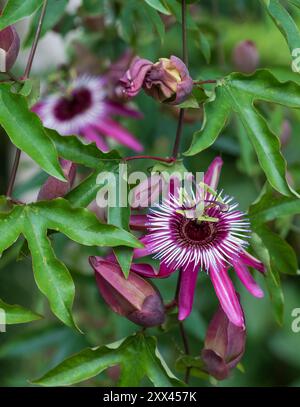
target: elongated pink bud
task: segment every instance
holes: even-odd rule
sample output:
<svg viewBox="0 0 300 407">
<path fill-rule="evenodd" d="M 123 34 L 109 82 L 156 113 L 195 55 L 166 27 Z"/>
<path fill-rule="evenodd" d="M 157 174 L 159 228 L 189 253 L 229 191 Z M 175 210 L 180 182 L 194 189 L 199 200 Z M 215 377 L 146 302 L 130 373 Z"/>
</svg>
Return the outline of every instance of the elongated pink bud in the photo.
<svg viewBox="0 0 300 407">
<path fill-rule="evenodd" d="M 251 73 L 256 70 L 259 64 L 259 55 L 258 51 L 254 42 L 249 40 L 245 40 L 247 41 L 242 41 L 238 43 L 235 47 L 233 51 L 232 57 L 233 63 L 236 69 L 241 72 L 246 73 Z"/>
<path fill-rule="evenodd" d="M 44 200 L 51 200 L 56 198 L 65 196 L 70 190 L 74 182 L 76 174 L 76 165 L 70 161 L 65 160 L 61 160 L 61 164 L 65 177 L 69 181 L 65 182 L 61 181 L 51 176 L 48 178 L 41 188 L 39 192 L 37 200 L 39 201 Z"/>
<path fill-rule="evenodd" d="M 226 379 L 229 375 L 231 370 L 234 369 L 241 359 L 245 351 L 246 333 L 246 329 L 237 326 L 231 323 L 221 307 L 220 307 L 210 323 L 206 335 L 204 348 L 201 353 L 202 359 L 205 364 L 206 371 L 217 379 L 222 380 Z"/>
<path fill-rule="evenodd" d="M 292 129 L 291 124 L 289 120 L 285 119 L 282 124 L 280 136 L 281 145 L 284 147 L 287 146 L 291 138 Z"/>
<path fill-rule="evenodd" d="M 160 294 L 148 281 L 131 271 L 127 280 L 124 276 L 119 266 L 113 262 L 105 260 L 99 257 L 90 257 L 89 261 L 95 272 L 97 284 L 100 292 L 106 303 L 112 310 L 120 315 L 124 316 L 136 324 L 146 327 L 156 326 L 162 324 L 165 318 L 164 306 Z"/>
<path fill-rule="evenodd" d="M 17 58 L 19 52 L 20 46 L 20 39 L 18 34 L 14 26 L 10 26 L 0 31 L 0 72 L 5 72 L 10 71 L 14 64 Z"/>
</svg>

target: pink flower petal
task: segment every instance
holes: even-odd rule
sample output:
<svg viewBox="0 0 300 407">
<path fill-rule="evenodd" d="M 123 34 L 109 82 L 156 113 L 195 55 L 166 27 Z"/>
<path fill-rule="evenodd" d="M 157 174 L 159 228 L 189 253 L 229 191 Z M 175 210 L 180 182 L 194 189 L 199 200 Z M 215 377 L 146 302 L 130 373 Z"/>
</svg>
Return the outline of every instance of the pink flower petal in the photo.
<svg viewBox="0 0 300 407">
<path fill-rule="evenodd" d="M 232 260 L 232 263 L 237 275 L 242 283 L 251 294 L 256 297 L 261 298 L 265 295 L 264 294 L 262 290 L 256 282 L 249 271 L 247 267 L 240 261 L 236 260 Z"/>
<path fill-rule="evenodd" d="M 106 135 L 111 137 L 116 140 L 120 143 L 130 148 L 135 151 L 139 152 L 143 151 L 143 146 L 139 141 L 134 138 L 134 136 L 121 126 L 119 124 L 108 118 L 104 118 L 106 119 L 100 121 L 95 125 L 100 132 Z"/>
<path fill-rule="evenodd" d="M 220 157 L 216 157 L 212 162 L 205 173 L 204 178 L 204 183 L 214 190 L 216 190 L 218 185 L 219 180 L 222 167 L 223 163 L 223 161 Z"/>
<path fill-rule="evenodd" d="M 137 110 L 134 109 L 122 104 L 112 101 L 106 101 L 105 104 L 107 113 L 114 115 L 118 115 L 126 117 L 130 117 L 138 119 L 142 119 L 144 117 L 142 113 Z"/>
<path fill-rule="evenodd" d="M 198 273 L 198 269 L 196 269 L 192 266 L 185 269 L 182 273 L 179 294 L 178 302 L 179 312 L 178 319 L 183 320 L 187 318 L 191 313 L 193 304 L 195 291 L 197 280 Z"/>
<path fill-rule="evenodd" d="M 221 267 L 217 269 L 211 266 L 210 271 L 210 277 L 221 306 L 230 321 L 237 326 L 244 327 L 244 319 L 242 310 L 232 282 L 229 277 L 227 271 L 225 267 Z"/>
<path fill-rule="evenodd" d="M 92 142 L 95 142 L 97 146 L 102 152 L 106 152 L 109 151 L 109 148 L 104 139 L 102 135 L 100 135 L 92 126 L 88 126 L 81 130 L 81 131 L 84 137 L 88 140 Z"/>
<path fill-rule="evenodd" d="M 154 278 L 158 277 L 158 273 L 153 266 L 145 263 L 135 264 L 137 263 L 132 263 L 131 266 L 131 270 L 144 277 L 149 278 Z"/>
<path fill-rule="evenodd" d="M 264 264 L 244 250 L 243 249 L 240 253 L 240 258 L 245 264 L 246 265 L 255 269 L 262 273 L 265 273 L 266 271 Z"/>
</svg>

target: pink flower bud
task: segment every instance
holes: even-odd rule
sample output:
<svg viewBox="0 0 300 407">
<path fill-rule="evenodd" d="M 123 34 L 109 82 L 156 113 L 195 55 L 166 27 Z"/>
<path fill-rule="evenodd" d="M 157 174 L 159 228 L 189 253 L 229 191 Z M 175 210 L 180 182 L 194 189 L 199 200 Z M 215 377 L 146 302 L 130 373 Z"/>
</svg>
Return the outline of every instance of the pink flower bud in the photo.
<svg viewBox="0 0 300 407">
<path fill-rule="evenodd" d="M 20 46 L 20 39 L 16 30 L 13 25 L 6 28 L 0 31 L 0 71 L 5 72 L 10 71 L 14 64 L 17 58 L 19 52 Z"/>
<path fill-rule="evenodd" d="M 165 58 L 161 58 L 158 62 L 154 64 L 150 61 L 136 57 L 132 62 L 129 68 L 125 74 L 120 80 L 121 85 L 123 86 L 124 92 L 128 97 L 136 96 L 142 88 L 152 97 L 161 102 L 168 103 L 174 105 L 178 104 L 185 100 L 193 90 L 193 81 L 189 74 L 187 67 L 180 59 L 175 56 L 171 56 L 169 59 Z"/>
<path fill-rule="evenodd" d="M 160 195 L 163 189 L 164 181 L 161 175 L 157 174 L 152 174 L 152 175 L 132 189 L 130 192 L 131 198 L 131 206 L 134 208 L 146 208 L 152 206 L 157 203 Z"/>
<path fill-rule="evenodd" d="M 207 372 L 218 380 L 224 380 L 229 376 L 230 372 L 239 362 L 244 354 L 246 337 L 246 330 L 231 323 L 222 309 L 223 308 L 219 308 L 209 325 L 206 336 L 204 349 L 202 351 L 201 355 Z"/>
<path fill-rule="evenodd" d="M 128 278 L 125 278 L 119 266 L 113 262 L 105 260 L 99 257 L 90 257 L 89 261 L 95 272 L 98 287 L 101 294 L 108 306 L 115 312 L 120 315 L 124 316 L 136 324 L 146 327 L 156 326 L 162 324 L 165 318 L 164 306 L 159 292 L 147 281 L 135 273 L 131 271 Z"/>
<path fill-rule="evenodd" d="M 284 120 L 282 123 L 281 131 L 280 136 L 281 145 L 284 146 L 286 146 L 289 142 L 291 137 L 292 129 L 291 124 L 289 120 Z"/>
<path fill-rule="evenodd" d="M 69 181 L 65 182 L 61 181 L 51 176 L 50 175 L 39 191 L 37 201 L 45 200 L 51 200 L 56 198 L 65 196 L 70 190 L 74 182 L 76 174 L 76 165 L 71 162 L 72 161 L 61 160 L 62 169 L 65 176 L 65 178 Z"/>
<path fill-rule="evenodd" d="M 159 59 L 159 62 L 155 63 L 152 68 L 148 73 L 145 79 L 144 90 L 151 96 L 161 102 L 164 102 L 175 105 L 184 101 L 192 91 L 193 87 L 193 81 L 189 74 L 187 67 L 180 59 L 175 56 L 171 56 L 170 59 L 164 58 Z"/>
<path fill-rule="evenodd" d="M 258 51 L 254 42 L 249 40 L 245 40 L 247 41 L 242 41 L 237 44 L 234 49 L 232 57 L 233 63 L 236 69 L 241 72 L 246 73 L 251 73 L 256 70 L 259 64 L 259 55 Z"/>
</svg>

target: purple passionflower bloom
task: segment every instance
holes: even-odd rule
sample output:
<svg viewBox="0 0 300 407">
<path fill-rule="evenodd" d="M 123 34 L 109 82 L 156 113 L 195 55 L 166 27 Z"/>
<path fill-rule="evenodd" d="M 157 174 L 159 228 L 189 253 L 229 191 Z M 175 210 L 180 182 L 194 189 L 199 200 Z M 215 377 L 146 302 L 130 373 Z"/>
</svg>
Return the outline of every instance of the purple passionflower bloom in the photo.
<svg viewBox="0 0 300 407">
<path fill-rule="evenodd" d="M 198 273 L 201 270 L 205 271 L 210 277 L 221 306 L 231 323 L 240 327 L 244 327 L 244 318 L 242 309 L 233 284 L 228 274 L 228 269 L 232 267 L 243 284 L 252 295 L 259 298 L 263 297 L 263 292 L 251 275 L 248 266 L 252 267 L 263 273 L 265 270 L 264 265 L 245 250 L 250 231 L 249 222 L 244 213 L 237 209 L 238 204 L 233 202 L 233 197 L 224 196 L 216 191 L 223 162 L 221 158 L 216 157 L 205 174 L 204 181 L 197 202 L 202 204 L 201 217 L 195 210 L 194 203 L 187 200 L 182 204 L 176 196 L 172 195 L 164 200 L 161 205 L 152 210 L 148 216 L 148 234 L 140 240 L 146 245 L 144 249 L 135 249 L 134 253 L 135 259 L 151 254 L 160 260 L 160 268 L 158 272 L 148 265 L 139 265 L 139 273 L 145 277 L 162 278 L 167 277 L 178 269 L 182 270 L 182 275 L 178 298 L 179 314 L 179 319 L 183 320 L 188 317 L 192 309 Z"/>
<path fill-rule="evenodd" d="M 18 34 L 14 26 L 9 26 L 4 29 L 0 31 L 0 56 L 1 60 L 0 67 L 2 72 L 8 72 L 13 66 L 16 60 L 19 53 L 20 45 L 20 39 Z"/>
<path fill-rule="evenodd" d="M 231 370 L 235 368 L 243 356 L 245 350 L 246 336 L 246 328 L 237 326 L 230 321 L 222 308 L 219 308 L 213 317 L 208 327 L 205 340 L 204 347 L 201 352 L 201 356 L 204 363 L 206 372 L 215 377 L 216 379 L 221 380 L 228 378 Z"/>
<path fill-rule="evenodd" d="M 65 91 L 45 97 L 33 107 L 33 111 L 39 115 L 42 120 L 45 127 L 51 128 L 56 130 L 62 135 L 80 135 L 87 140 L 95 143 L 99 149 L 106 152 L 109 148 L 104 137 L 111 138 L 133 150 L 139 152 L 143 150 L 142 144 L 130 133 L 110 116 L 117 115 L 128 117 L 139 118 L 142 116 L 137 111 L 117 102 L 109 100 L 106 93 L 106 82 L 103 78 L 94 76 L 82 75 L 73 81 Z"/>
<path fill-rule="evenodd" d="M 160 102 L 176 105 L 184 101 L 190 94 L 193 88 L 193 81 L 189 74 L 188 69 L 181 59 L 175 56 L 171 56 L 170 58 L 160 58 L 158 62 L 154 63 L 146 59 L 138 57 L 134 58 L 129 68 L 120 80 L 120 82 L 124 89 L 124 93 L 129 97 L 135 97 L 143 87 L 146 93 Z"/>
<path fill-rule="evenodd" d="M 144 327 L 149 327 L 159 325 L 163 323 L 165 318 L 165 312 L 163 302 L 159 292 L 152 284 L 137 274 L 132 270 L 126 280 L 118 264 L 114 260 L 112 256 L 112 261 L 98 257 L 90 257 L 89 261 L 95 272 L 96 280 L 100 293 L 107 304 L 113 311 L 120 315 L 124 316 L 133 322 Z"/>
</svg>

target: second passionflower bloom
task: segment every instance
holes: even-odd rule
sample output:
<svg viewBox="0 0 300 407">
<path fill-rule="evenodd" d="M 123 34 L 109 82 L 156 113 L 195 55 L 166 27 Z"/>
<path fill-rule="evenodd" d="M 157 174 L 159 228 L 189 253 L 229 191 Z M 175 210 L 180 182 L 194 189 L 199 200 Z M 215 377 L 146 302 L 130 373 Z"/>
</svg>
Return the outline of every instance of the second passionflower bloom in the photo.
<svg viewBox="0 0 300 407">
<path fill-rule="evenodd" d="M 187 67 L 177 56 L 172 56 L 169 58 L 160 58 L 158 62 L 154 63 L 148 60 L 137 57 L 133 60 L 129 68 L 120 80 L 120 82 L 124 89 L 124 93 L 129 97 L 133 97 L 137 95 L 142 88 L 151 96 L 160 102 L 162 102 L 176 105 L 184 101 L 190 94 L 193 88 L 193 81 L 189 74 Z"/>
<path fill-rule="evenodd" d="M 106 80 L 100 77 L 84 75 L 72 81 L 66 89 L 60 92 L 47 96 L 32 108 L 41 118 L 45 127 L 51 128 L 56 130 L 62 135 L 80 135 L 88 141 L 95 142 L 99 149 L 103 151 L 108 151 L 109 147 L 106 141 L 109 138 L 113 139 L 120 144 L 124 145 L 133 150 L 139 152 L 143 150 L 142 144 L 127 130 L 115 121 L 111 116 L 116 115 L 137 118 L 141 117 L 139 112 L 114 101 L 108 99 L 106 91 Z"/>
</svg>

